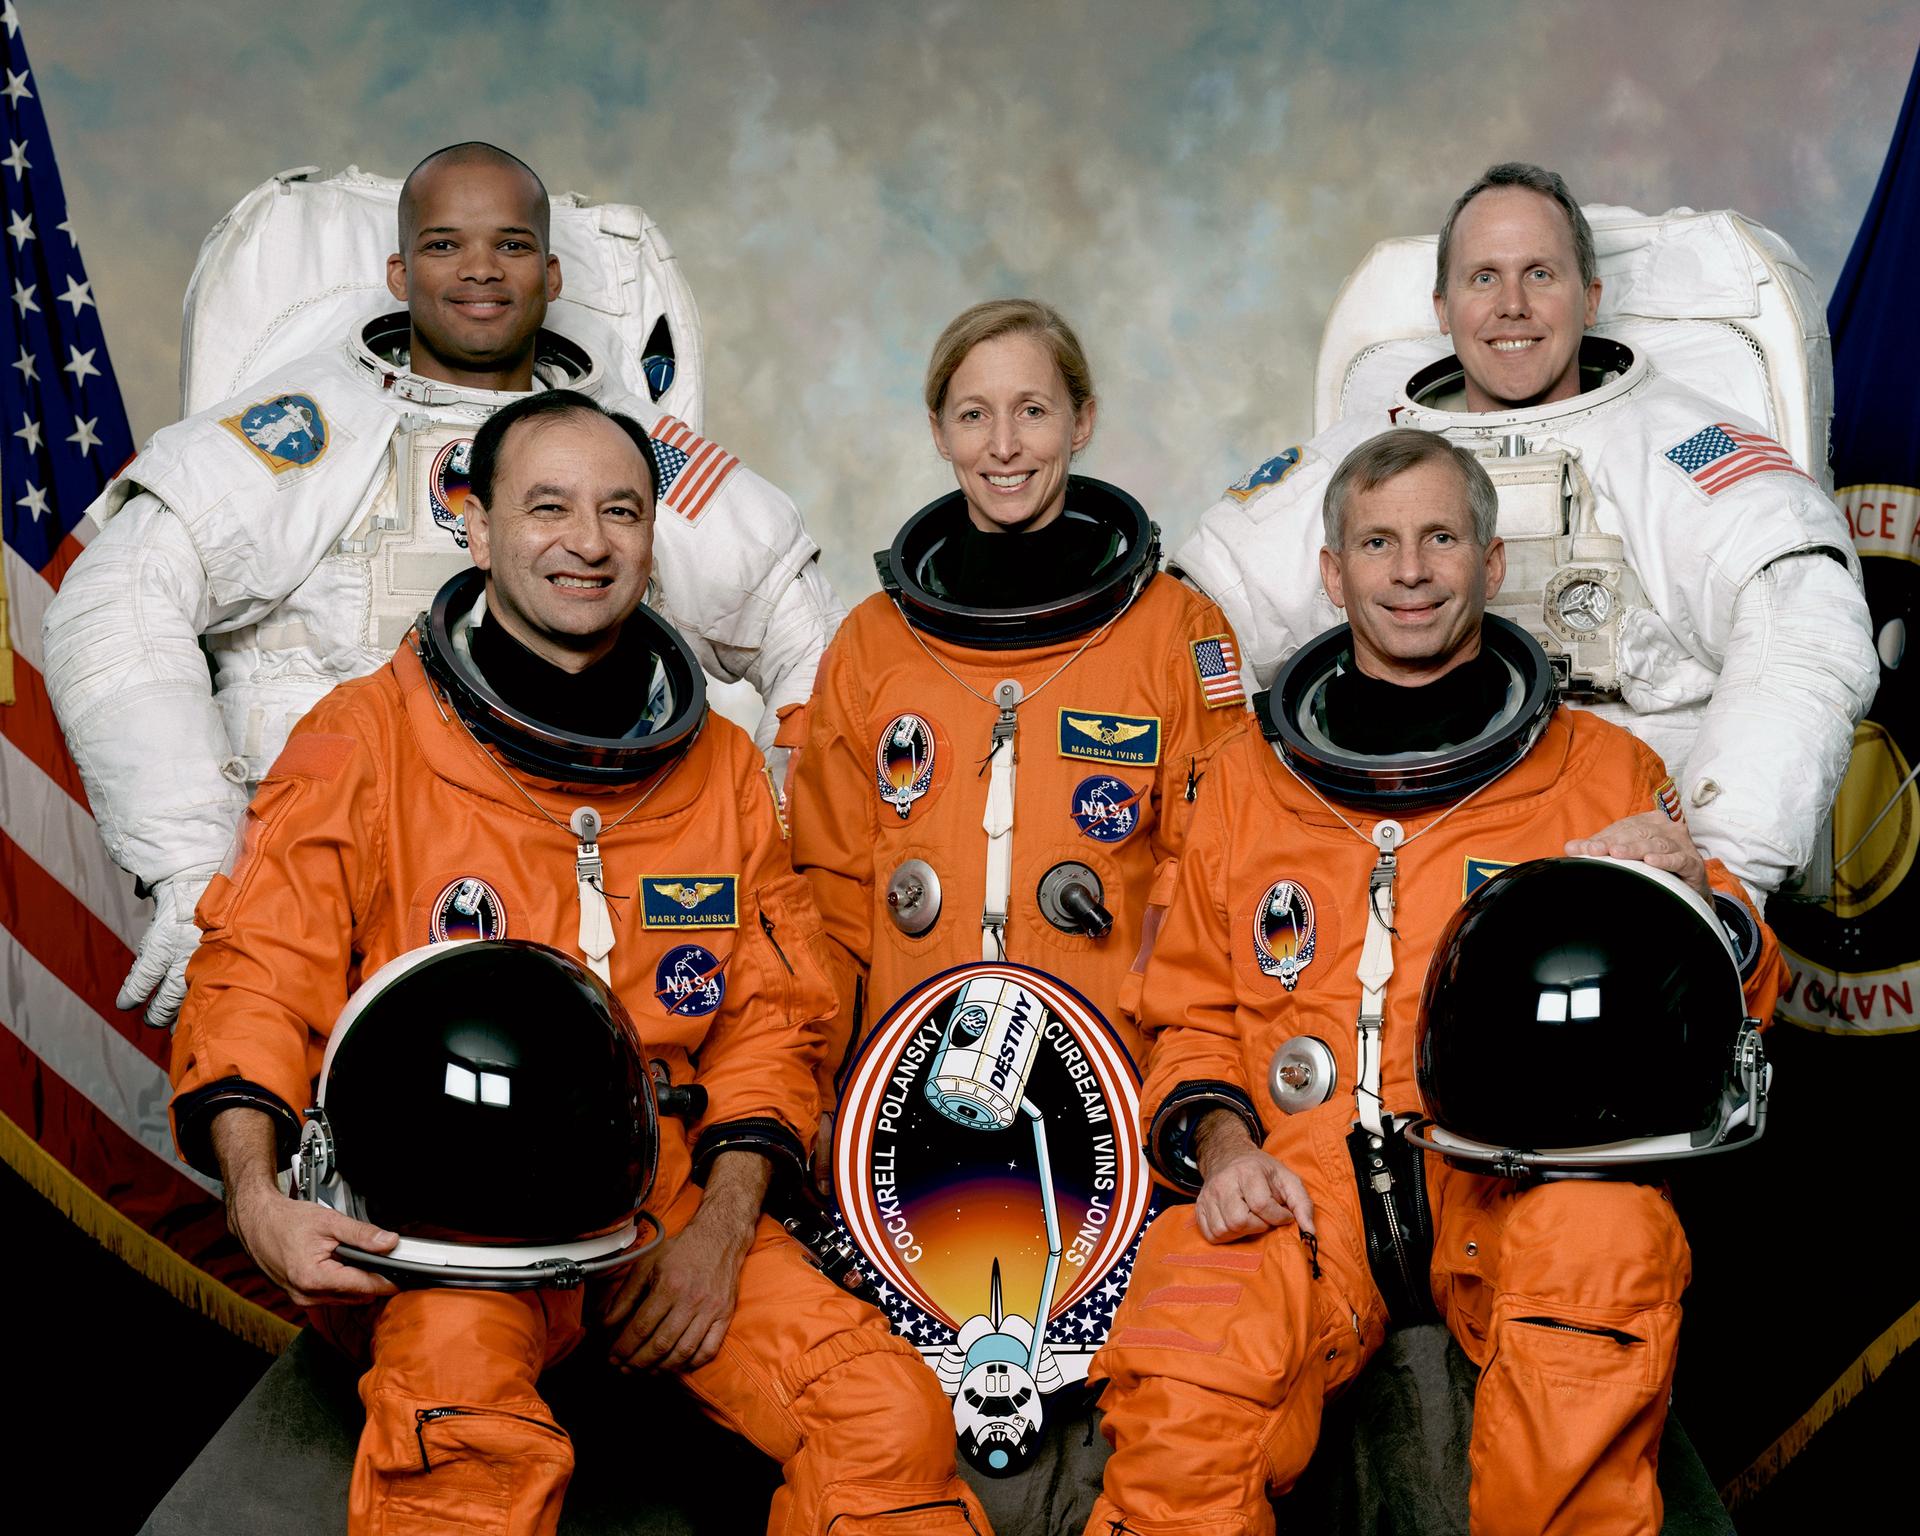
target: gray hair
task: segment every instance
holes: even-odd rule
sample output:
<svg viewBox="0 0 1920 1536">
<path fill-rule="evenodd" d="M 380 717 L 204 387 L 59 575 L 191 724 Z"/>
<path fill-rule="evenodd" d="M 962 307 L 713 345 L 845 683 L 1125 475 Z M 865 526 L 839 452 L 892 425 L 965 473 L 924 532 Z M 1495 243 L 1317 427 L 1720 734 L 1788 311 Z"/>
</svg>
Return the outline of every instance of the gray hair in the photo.
<svg viewBox="0 0 1920 1536">
<path fill-rule="evenodd" d="M 1443 223 L 1437 247 L 1435 295 L 1443 294 L 1447 283 L 1454 226 L 1463 208 L 1481 193 L 1495 188 L 1516 187 L 1548 197 L 1562 209 L 1568 220 L 1583 290 L 1597 278 L 1597 260 L 1591 227 L 1560 174 L 1527 162 L 1505 162 L 1491 166 L 1454 201 Z"/>
<path fill-rule="evenodd" d="M 1460 478 L 1471 516 L 1473 543 L 1485 549 L 1497 535 L 1498 500 L 1494 486 L 1477 456 L 1433 432 L 1412 428 L 1395 428 L 1380 434 L 1355 447 L 1341 462 L 1328 484 L 1323 499 L 1323 521 L 1327 548 L 1340 551 L 1346 510 L 1352 498 L 1426 462 L 1451 462 Z"/>
</svg>

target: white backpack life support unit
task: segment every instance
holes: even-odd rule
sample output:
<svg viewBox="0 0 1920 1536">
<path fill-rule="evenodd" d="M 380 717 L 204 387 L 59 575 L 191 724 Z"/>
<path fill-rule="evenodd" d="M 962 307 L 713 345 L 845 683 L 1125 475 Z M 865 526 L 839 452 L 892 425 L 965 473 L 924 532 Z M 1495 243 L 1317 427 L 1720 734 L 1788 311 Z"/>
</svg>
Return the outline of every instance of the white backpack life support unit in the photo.
<svg viewBox="0 0 1920 1536">
<path fill-rule="evenodd" d="M 381 482 L 339 486 L 361 509 L 334 548 L 267 621 L 208 637 L 219 681 L 217 699 L 252 779 L 264 771 L 295 721 L 337 680 L 341 660 L 356 656 L 348 675 L 380 665 L 445 581 L 469 565 L 463 518 L 468 454 L 477 425 L 510 396 L 437 385 L 405 374 L 387 386 L 404 407 Z M 400 181 L 350 168 L 332 177 L 306 167 L 279 173 L 248 193 L 214 226 L 203 243 L 184 301 L 181 378 L 183 415 L 192 416 L 316 355 L 326 359 L 303 384 L 322 389 L 328 412 L 344 408 L 346 397 L 324 392 L 360 371 L 376 370 L 389 341 L 405 346 L 407 316 L 385 287 L 386 258 L 397 248 Z M 642 208 L 565 194 L 551 197 L 552 249 L 561 262 L 562 294 L 549 305 L 544 328 L 568 358 L 538 372 L 552 384 L 591 381 L 588 387 L 646 402 L 698 430 L 703 404 L 703 359 L 698 315 L 690 289 L 663 235 Z M 364 345 L 363 326 L 388 316 L 379 355 Z"/>
<path fill-rule="evenodd" d="M 1830 341 L 1813 279 L 1783 239 L 1736 213 L 1679 209 L 1657 216 L 1599 205 L 1588 209 L 1603 292 L 1586 353 L 1617 341 L 1661 374 L 1759 423 L 1826 490 L 1832 489 L 1826 453 L 1833 398 Z M 1486 433 L 1451 434 L 1479 455 L 1500 497 L 1499 532 L 1507 547 L 1508 578 L 1490 609 L 1528 629 L 1548 651 L 1571 696 L 1604 699 L 1618 697 L 1618 636 L 1624 614 L 1647 601 L 1622 539 L 1600 527 L 1582 453 L 1556 436 L 1550 407 L 1513 415 L 1548 419 L 1498 426 L 1490 415 Z M 1417 402 L 1442 411 L 1461 409 L 1435 365 L 1452 354 L 1452 342 L 1439 331 L 1432 301 L 1437 236 L 1389 239 L 1375 246 L 1341 288 L 1323 333 L 1315 379 L 1315 431 L 1360 411 L 1385 417 L 1424 369 L 1435 390 Z M 1631 380 L 1611 373 L 1563 411 L 1596 408 Z"/>
<path fill-rule="evenodd" d="M 386 257 L 396 249 L 399 180 L 350 168 L 331 177 L 310 166 L 280 172 L 248 193 L 215 225 L 202 244 L 184 301 L 181 359 L 182 416 L 238 395 L 246 385 L 297 359 L 339 343 L 353 324 L 401 307 L 384 287 Z M 704 374 L 699 317 L 689 286 L 659 226 L 636 204 L 600 203 L 570 192 L 551 196 L 552 248 L 561 263 L 563 291 L 549 308 L 546 327 L 582 345 L 627 392 L 701 430 Z M 664 321 L 673 376 L 662 390 L 649 389 L 647 359 L 658 351 Z"/>
<path fill-rule="evenodd" d="M 1759 422 L 1824 489 L 1832 489 L 1827 454 L 1833 395 L 1831 351 L 1823 304 L 1811 274 L 1781 236 L 1735 212 L 1679 209 L 1651 216 L 1623 207 L 1595 204 L 1584 209 L 1593 231 L 1602 290 L 1598 314 L 1589 334 L 1617 340 L 1651 359 L 1662 373 Z M 1452 352 L 1431 306 L 1438 235 L 1387 239 L 1375 245 L 1341 287 L 1324 328 L 1315 370 L 1314 430 L 1317 434 L 1358 407 L 1391 400 L 1415 372 Z"/>
</svg>

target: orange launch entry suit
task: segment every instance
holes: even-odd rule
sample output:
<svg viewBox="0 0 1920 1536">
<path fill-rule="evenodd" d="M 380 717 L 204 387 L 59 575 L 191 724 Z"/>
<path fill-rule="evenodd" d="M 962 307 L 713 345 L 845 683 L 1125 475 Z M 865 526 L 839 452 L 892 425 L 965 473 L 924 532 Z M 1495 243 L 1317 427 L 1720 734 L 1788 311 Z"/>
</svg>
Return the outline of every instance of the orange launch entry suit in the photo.
<svg viewBox="0 0 1920 1536">
<path fill-rule="evenodd" d="M 1217 605 L 1159 573 L 1109 628 L 1026 648 L 969 647 L 912 629 L 885 594 L 868 598 L 844 621 L 823 661 L 802 746 L 789 775 L 795 867 L 806 876 L 825 925 L 840 1007 L 820 1079 L 823 1105 L 834 1104 L 833 1079 L 860 1038 L 907 990 L 944 969 L 981 959 L 989 838 L 984 830 L 999 683 L 1019 682 L 1011 874 L 1002 958 L 1038 968 L 1069 983 L 1096 1005 L 1139 1064 L 1139 1041 L 1122 988 L 1139 951 L 1142 919 L 1157 868 L 1175 851 L 1195 756 L 1245 716 L 1236 663 L 1223 678 L 1215 641 L 1232 657 L 1231 633 Z M 1103 939 L 1062 931 L 1044 916 L 1035 894 L 1044 874 L 1066 860 L 1096 872 L 1115 925 Z M 892 872 L 914 858 L 930 865 L 941 883 L 941 912 L 926 933 L 912 937 L 894 924 L 885 898 Z M 921 721 L 932 761 L 915 756 L 921 733 Z"/>
<path fill-rule="evenodd" d="M 383 670 L 334 690 L 299 724 L 248 811 L 234 875 L 214 881 L 197 915 L 204 931 L 173 1053 L 175 1133 L 187 1159 L 213 1173 L 207 1122 L 234 1103 L 268 1110 L 288 1156 L 335 1018 L 359 979 L 398 954 L 441 936 L 525 937 L 572 952 L 580 924 L 569 814 L 584 802 L 600 810 L 603 883 L 616 917 L 611 982 L 675 1082 L 703 1085 L 709 1106 L 694 1126 L 667 1119 L 650 1207 L 675 1235 L 699 1207 L 698 1173 L 718 1152 L 742 1146 L 798 1164 L 816 1124 L 815 1067 L 834 1002 L 821 960 L 818 916 L 790 860 L 760 756 L 746 736 L 717 715 L 644 803 L 616 825 L 640 791 L 560 787 L 519 774 L 476 744 L 428 680 L 409 642 Z M 763 1216 L 739 1276 L 739 1299 L 717 1359 L 681 1378 L 709 1414 L 784 1464 L 768 1529 L 794 1535 L 987 1530 L 976 1500 L 955 1475 L 951 1420 L 937 1383 L 877 1312 L 826 1280 L 772 1219 Z M 572 1465 L 572 1447 L 537 1392 L 538 1375 L 585 1338 L 581 1291 L 407 1290 L 375 1306 L 316 1309 L 315 1325 L 373 1360 L 360 1385 L 367 1416 L 353 1471 L 349 1521 L 354 1532 L 553 1532 Z M 458 1147 L 427 1149 L 457 1165 Z"/>
<path fill-rule="evenodd" d="M 1199 788 L 1170 906 L 1146 972 L 1141 1017 L 1152 1050 L 1143 1106 L 1150 1148 L 1183 1101 L 1198 1113 L 1238 1096 L 1265 1130 L 1253 1139 L 1302 1178 L 1313 1200 L 1318 1276 L 1296 1224 L 1216 1246 L 1198 1235 L 1191 1207 L 1174 1207 L 1148 1230 L 1121 1310 L 1089 1379 L 1104 1380 L 1104 1430 L 1115 1446 L 1089 1533 L 1123 1529 L 1144 1536 L 1265 1536 L 1276 1528 L 1268 1494 L 1290 1488 L 1316 1446 L 1324 1398 L 1347 1385 L 1382 1342 L 1389 1318 L 1368 1269 L 1359 1194 L 1346 1140 L 1355 1119 L 1357 976 L 1375 848 L 1324 808 L 1251 727 L 1201 760 Z M 1656 1459 L 1671 1388 L 1690 1250 L 1663 1190 L 1637 1182 L 1573 1180 L 1529 1185 L 1455 1169 L 1429 1154 L 1424 1167 L 1434 1223 L 1431 1298 L 1465 1352 L 1481 1368 L 1470 1451 L 1472 1529 L 1480 1536 L 1588 1536 L 1660 1530 Z M 1439 824 L 1445 805 L 1394 815 L 1404 828 L 1394 902 L 1397 939 L 1383 1027 L 1382 1097 L 1389 1112 L 1417 1112 L 1413 1050 L 1420 989 L 1434 944 L 1469 886 L 1494 868 L 1563 853 L 1565 842 L 1653 806 L 1665 772 L 1656 756 L 1622 729 L 1562 707 L 1524 760 Z M 1297 1035 L 1318 1036 L 1337 1058 L 1338 1084 L 1328 1102 L 1290 1116 L 1275 1108 L 1266 1083 L 1276 1048 Z M 1763 928 L 1764 947 L 1747 992 L 1750 1011 L 1766 1019 L 1779 980 L 1778 946 Z M 1305 891 L 1313 917 L 1293 898 L 1293 922 L 1255 941 L 1269 893 L 1284 880 Z M 1381 814 L 1349 803 L 1340 810 L 1365 835 Z M 1738 885 L 1717 862 L 1708 866 L 1715 888 L 1738 895 Z"/>
</svg>

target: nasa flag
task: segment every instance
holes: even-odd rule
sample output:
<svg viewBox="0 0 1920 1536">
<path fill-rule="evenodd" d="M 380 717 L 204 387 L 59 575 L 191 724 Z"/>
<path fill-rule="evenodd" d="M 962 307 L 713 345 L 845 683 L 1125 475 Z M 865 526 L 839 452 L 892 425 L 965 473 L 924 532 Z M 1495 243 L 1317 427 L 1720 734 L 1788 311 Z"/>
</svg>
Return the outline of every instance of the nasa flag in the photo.
<svg viewBox="0 0 1920 1536">
<path fill-rule="evenodd" d="M 1915 69 L 1877 188 L 1828 308 L 1833 341 L 1835 405 L 1831 442 L 1835 491 L 1860 554 L 1881 666 L 1878 693 L 1867 719 L 1856 728 L 1852 761 L 1833 811 L 1833 893 L 1821 904 L 1777 899 L 1767 910 L 1792 970 L 1778 1013 L 1804 1027 L 1841 1034 L 1906 1032 L 1920 1028 L 1920 880 L 1914 868 L 1920 841 L 1920 489 L 1920 392 L 1912 383 L 1920 358 L 1920 312 L 1912 303 L 1912 274 L 1920 269 L 1920 71 Z"/>
</svg>

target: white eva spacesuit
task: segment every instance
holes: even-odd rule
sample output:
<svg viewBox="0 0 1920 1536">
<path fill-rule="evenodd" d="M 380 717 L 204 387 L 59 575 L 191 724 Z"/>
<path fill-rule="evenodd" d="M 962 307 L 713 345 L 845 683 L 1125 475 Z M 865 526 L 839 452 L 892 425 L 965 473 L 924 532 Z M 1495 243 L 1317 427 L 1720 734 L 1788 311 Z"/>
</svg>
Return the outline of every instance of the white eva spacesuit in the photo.
<svg viewBox="0 0 1920 1536">
<path fill-rule="evenodd" d="M 163 984 L 149 1019 L 162 1023 L 177 1005 L 199 892 L 227 855 L 249 795 L 299 717 L 333 686 L 381 666 L 443 581 L 469 563 L 462 521 L 467 446 L 480 421 L 515 395 L 459 388 L 406 370 L 407 319 L 373 282 L 340 284 L 340 272 L 376 280 L 392 239 L 397 182 L 353 172 L 304 188 L 297 172 L 253 192 L 210 236 L 189 301 L 185 380 L 190 408 L 219 353 L 227 399 L 157 433 L 91 509 L 101 528 L 67 577 L 46 618 L 47 683 L 110 856 L 155 891 L 156 913 L 125 995 Z M 576 388 L 638 419 L 655 438 L 663 491 L 655 531 L 653 606 L 679 628 L 712 675 L 751 682 L 767 706 L 757 737 L 770 749 L 779 710 L 806 702 L 820 655 L 845 612 L 817 567 L 817 549 L 787 496 L 698 435 L 698 322 L 671 256 L 641 211 L 554 198 L 554 244 L 577 302 L 556 301 L 540 337 L 535 373 L 542 386 Z M 327 247 L 303 273 L 273 259 L 273 241 L 285 252 Z M 235 323 L 225 328 L 209 267 L 224 271 Z M 273 224 L 299 215 L 310 241 Z M 637 359 L 667 335 L 665 358 Z M 316 324 L 338 339 L 314 351 Z M 289 191 L 313 194 L 304 215 Z"/>
<path fill-rule="evenodd" d="M 1433 240 L 1389 242 L 1348 281 L 1322 343 L 1319 436 L 1262 463 L 1209 508 L 1172 564 L 1225 609 L 1260 687 L 1299 646 L 1341 621 L 1319 583 L 1323 488 L 1347 452 L 1390 426 L 1432 429 L 1482 454 L 1499 491 L 1509 577 L 1489 608 L 1530 630 L 1547 647 L 1573 698 L 1632 730 L 1660 753 L 1675 777 L 1693 836 L 1762 899 L 1809 862 L 1878 674 L 1848 528 L 1823 487 L 1828 362 L 1823 322 L 1790 252 L 1771 234 L 1727 214 L 1643 217 L 1628 210 L 1591 209 L 1603 285 L 1600 321 L 1581 344 L 1582 394 L 1529 409 L 1473 413 L 1456 394 L 1462 372 L 1428 312 Z"/>
</svg>

